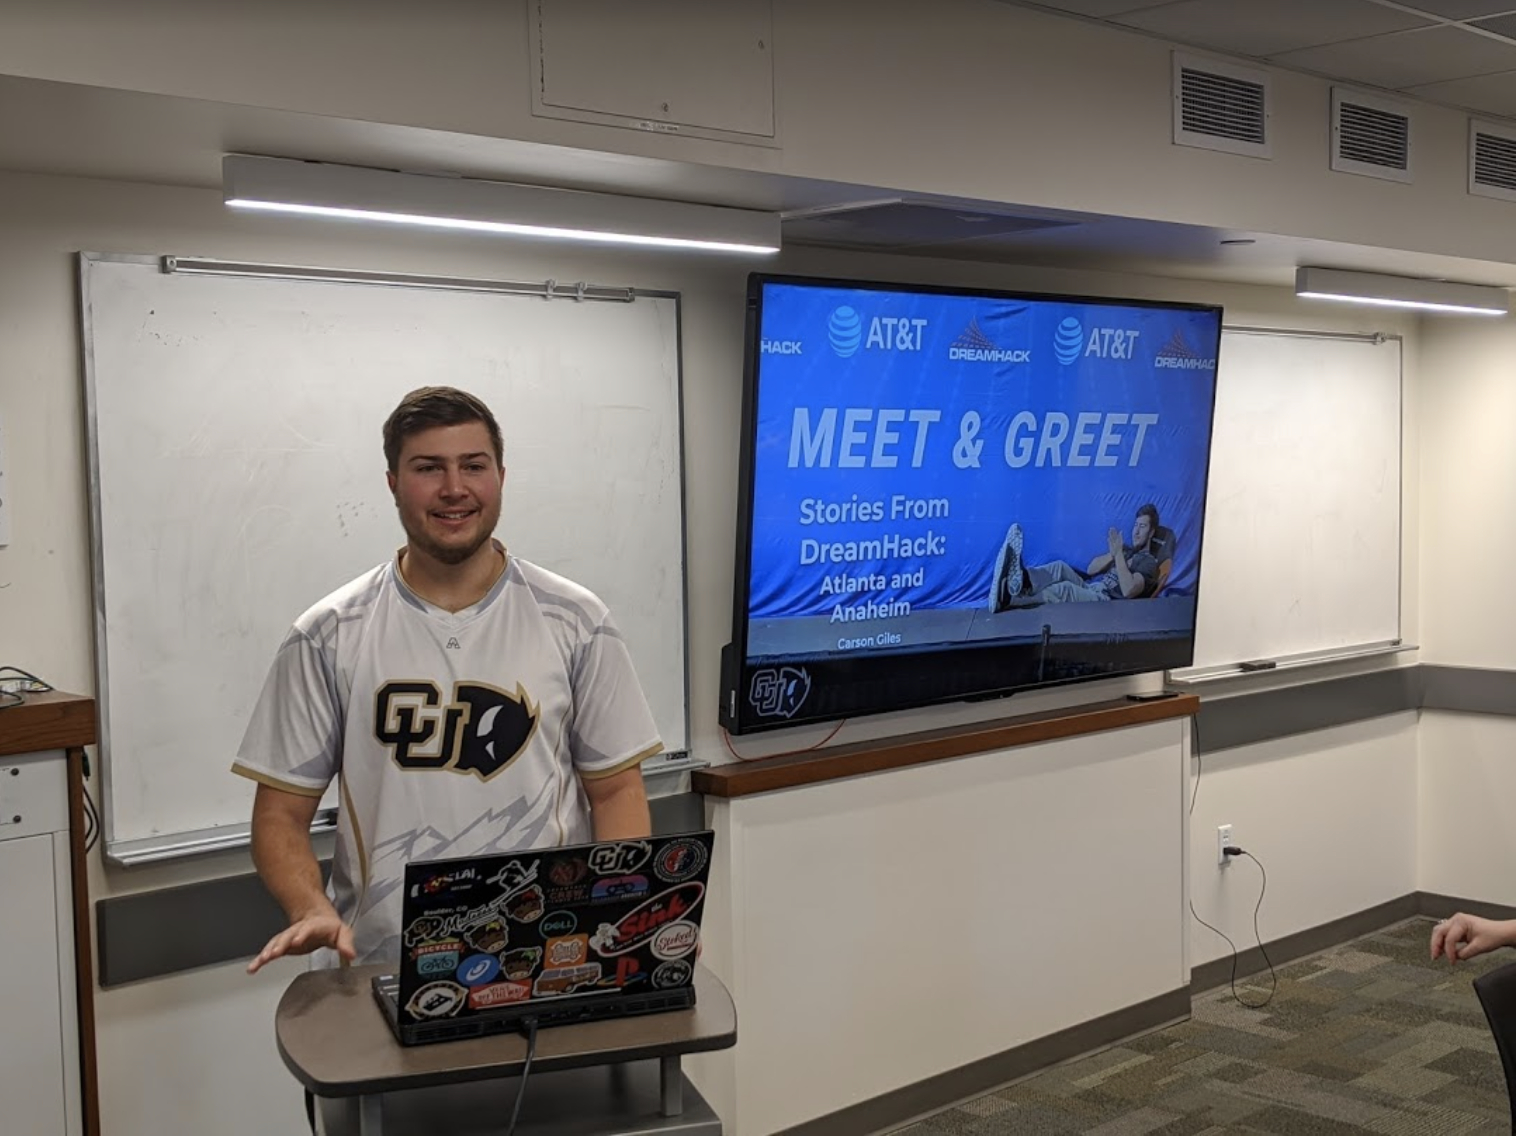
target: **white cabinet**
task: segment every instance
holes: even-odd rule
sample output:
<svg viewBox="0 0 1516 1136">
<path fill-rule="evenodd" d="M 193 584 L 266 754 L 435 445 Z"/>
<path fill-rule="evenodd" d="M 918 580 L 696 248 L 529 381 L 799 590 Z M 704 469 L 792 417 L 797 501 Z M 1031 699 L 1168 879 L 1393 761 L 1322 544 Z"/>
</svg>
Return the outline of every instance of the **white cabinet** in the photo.
<svg viewBox="0 0 1516 1136">
<path fill-rule="evenodd" d="M 49 752 L 0 757 L 0 1132 L 29 1136 L 83 1136 L 82 1120 L 66 762 L 63 749 Z"/>
</svg>

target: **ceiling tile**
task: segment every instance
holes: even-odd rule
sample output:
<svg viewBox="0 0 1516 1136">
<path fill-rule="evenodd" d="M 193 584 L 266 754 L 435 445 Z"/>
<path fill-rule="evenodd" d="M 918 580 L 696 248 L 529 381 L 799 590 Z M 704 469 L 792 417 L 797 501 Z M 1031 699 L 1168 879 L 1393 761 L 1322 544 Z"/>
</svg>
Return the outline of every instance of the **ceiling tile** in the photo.
<svg viewBox="0 0 1516 1136">
<path fill-rule="evenodd" d="M 1163 6 L 1171 0 L 1001 0 L 1025 7 L 1040 8 L 1102 19 L 1139 10 Z"/>
<path fill-rule="evenodd" d="M 1183 0 L 1157 8 L 1115 17 L 1116 23 L 1173 39 L 1223 51 L 1257 57 L 1414 28 L 1434 26 L 1436 21 L 1378 5 L 1368 0 L 1271 0 L 1266 5 L 1250 0 Z"/>
<path fill-rule="evenodd" d="M 1516 15 L 1509 14 L 1501 16 L 1471 22 L 1472 26 L 1479 27 L 1492 32 L 1509 37 L 1516 38 Z"/>
<path fill-rule="evenodd" d="M 1433 102 L 1462 107 L 1478 113 L 1500 116 L 1516 116 L 1516 71 L 1414 87 L 1407 90 L 1407 94 Z"/>
<path fill-rule="evenodd" d="M 1390 0 L 1394 7 L 1410 8 L 1448 19 L 1463 20 L 1500 13 L 1516 12 L 1516 4 L 1509 0 L 1403 0 Z"/>
<path fill-rule="evenodd" d="M 1285 53 L 1273 58 L 1279 64 L 1380 87 L 1399 89 L 1516 69 L 1516 46 L 1450 26 L 1395 33 Z"/>
</svg>

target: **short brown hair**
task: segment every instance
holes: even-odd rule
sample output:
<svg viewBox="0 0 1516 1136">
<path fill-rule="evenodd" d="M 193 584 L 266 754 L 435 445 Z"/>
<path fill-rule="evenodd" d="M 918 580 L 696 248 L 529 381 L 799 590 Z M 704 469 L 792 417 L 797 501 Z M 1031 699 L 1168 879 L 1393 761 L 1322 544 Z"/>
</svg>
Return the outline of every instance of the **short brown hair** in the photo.
<svg viewBox="0 0 1516 1136">
<path fill-rule="evenodd" d="M 503 443 L 499 426 L 489 408 L 478 398 L 466 392 L 452 387 L 430 386 L 413 390 L 405 395 L 383 425 L 383 448 L 389 471 L 396 472 L 404 441 L 412 435 L 435 427 L 480 422 L 486 426 L 493 446 L 497 465 L 503 465 Z"/>
</svg>

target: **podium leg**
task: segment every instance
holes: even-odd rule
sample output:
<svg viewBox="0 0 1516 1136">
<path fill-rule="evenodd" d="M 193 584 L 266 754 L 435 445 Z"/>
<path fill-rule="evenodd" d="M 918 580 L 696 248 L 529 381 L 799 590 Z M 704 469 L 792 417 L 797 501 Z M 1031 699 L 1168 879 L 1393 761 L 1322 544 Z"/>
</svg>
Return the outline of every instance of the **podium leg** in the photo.
<svg viewBox="0 0 1516 1136">
<path fill-rule="evenodd" d="M 358 1097 L 359 1129 L 360 1136 L 381 1136 L 382 1129 L 381 1112 L 381 1096 L 377 1094 L 369 1094 Z"/>
<path fill-rule="evenodd" d="M 676 1055 L 660 1058 L 660 1077 L 661 1115 L 668 1117 L 680 1116 L 683 1111 L 683 1080 L 680 1057 Z"/>
</svg>

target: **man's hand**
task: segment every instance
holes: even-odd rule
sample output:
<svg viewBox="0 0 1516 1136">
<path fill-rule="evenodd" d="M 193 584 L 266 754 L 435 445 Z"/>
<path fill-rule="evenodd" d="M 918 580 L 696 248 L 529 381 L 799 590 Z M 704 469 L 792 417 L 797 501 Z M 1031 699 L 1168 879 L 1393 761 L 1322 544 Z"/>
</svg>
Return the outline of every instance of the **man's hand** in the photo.
<svg viewBox="0 0 1516 1136">
<path fill-rule="evenodd" d="M 351 962 L 356 956 L 352 930 L 334 912 L 306 916 L 274 936 L 256 957 L 248 964 L 247 973 L 253 974 L 275 959 L 290 955 L 303 955 L 324 947 L 334 948 L 345 962 Z"/>
<path fill-rule="evenodd" d="M 1497 948 L 1516 942 L 1516 921 L 1495 921 L 1461 913 L 1458 913 L 1434 926 L 1430 942 L 1430 958 L 1446 957 L 1450 963 L 1475 957 Z"/>
<path fill-rule="evenodd" d="M 1108 549 L 1113 560 L 1121 554 L 1124 548 L 1123 535 L 1117 528 L 1111 527 L 1108 532 Z"/>
</svg>

